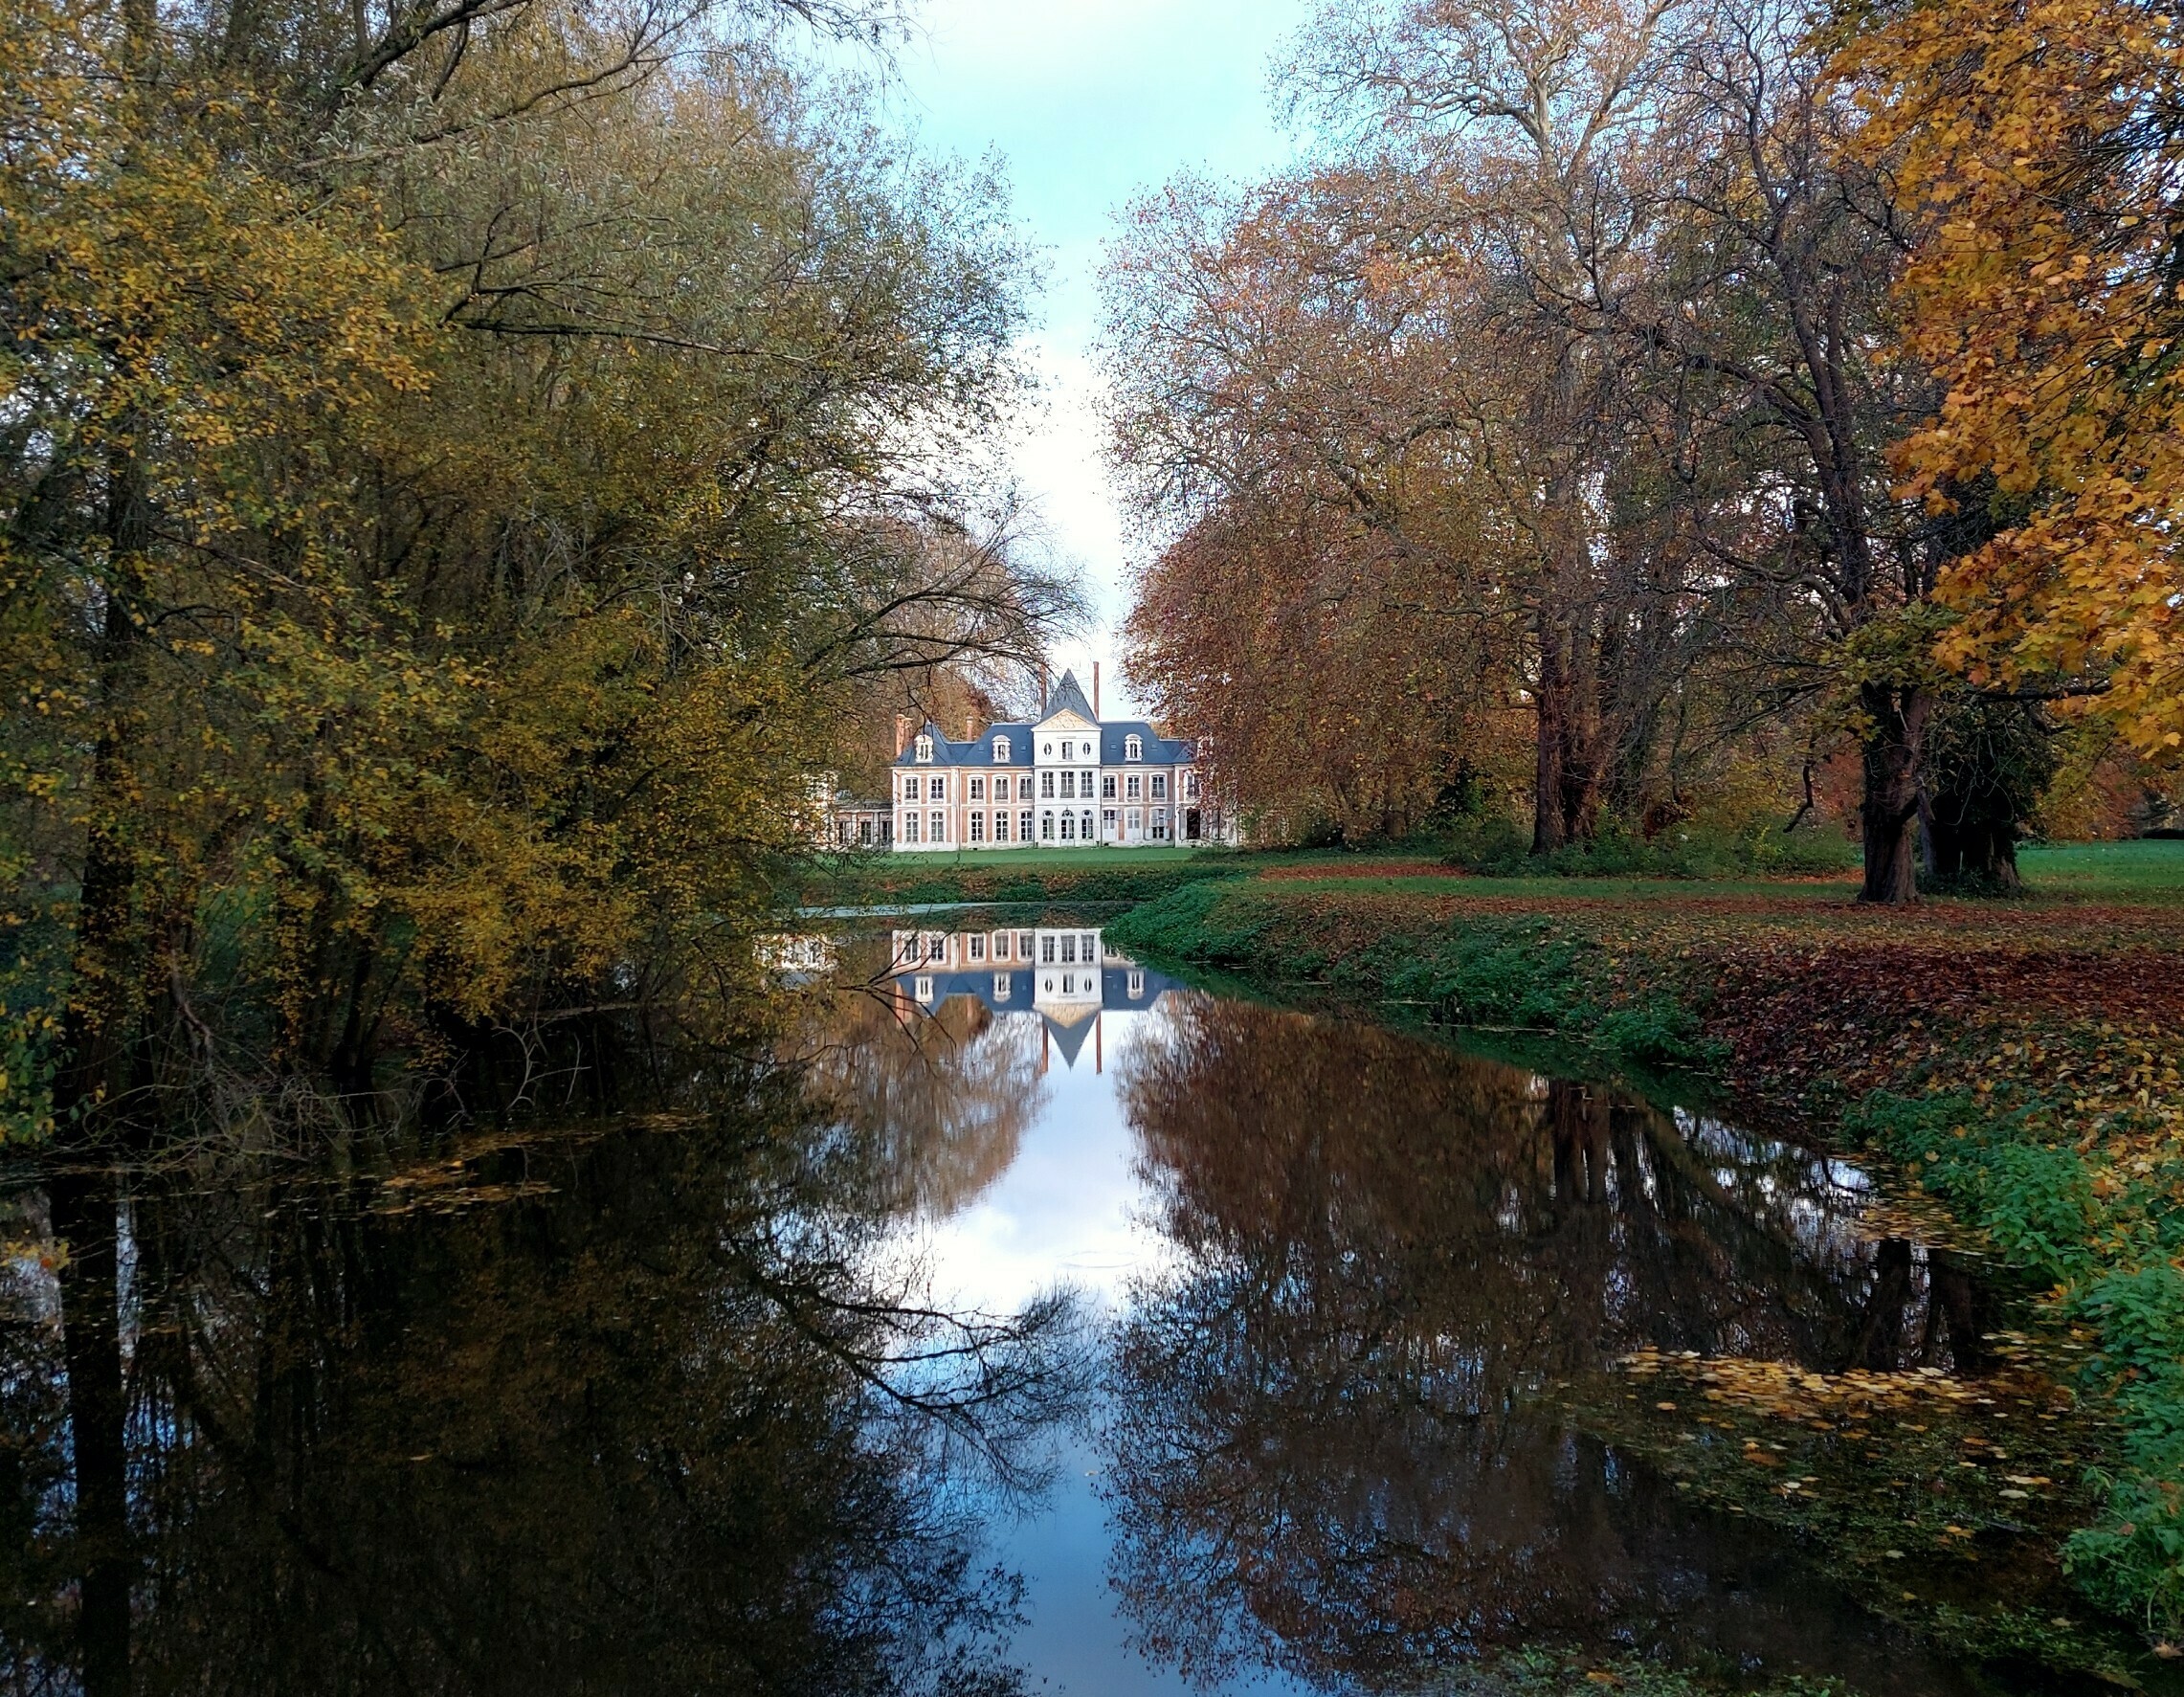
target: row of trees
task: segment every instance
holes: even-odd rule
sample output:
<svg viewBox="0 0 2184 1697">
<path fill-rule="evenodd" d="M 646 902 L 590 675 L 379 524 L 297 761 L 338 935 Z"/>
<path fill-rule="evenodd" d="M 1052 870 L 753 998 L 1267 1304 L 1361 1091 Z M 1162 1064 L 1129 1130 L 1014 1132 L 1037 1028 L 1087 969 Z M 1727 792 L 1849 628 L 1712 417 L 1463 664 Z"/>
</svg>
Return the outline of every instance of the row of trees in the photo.
<svg viewBox="0 0 2184 1697">
<path fill-rule="evenodd" d="M 1788 766 L 1856 748 L 1868 899 L 1912 901 L 1921 816 L 1936 867 L 1996 870 L 2053 756 L 2039 720 L 2048 703 L 2094 704 L 2143 757 L 2174 753 L 2184 707 L 2168 514 L 2173 271 L 2163 187 L 2171 159 L 2167 21 L 2124 5 L 2074 8 L 2072 24 L 1971 0 L 1826 19 L 1794 1 L 1730 8 L 1704 0 L 1533 0 L 1511 11 L 1457 0 L 1342 0 L 1321 15 L 1285 78 L 1293 113 L 1316 144 L 1294 171 L 1236 196 L 1189 180 L 1136 209 L 1107 273 L 1116 458 L 1163 548 L 1143 574 L 1131 627 L 1135 682 L 1207 741 L 1229 782 L 1281 832 L 1318 817 L 1355 837 L 1405 828 L 1481 775 L 1530 793 L 1536 852 L 1675 814 L 1724 751 L 1763 734 Z"/>
<path fill-rule="evenodd" d="M 561 0 L 9 0 L 0 15 L 0 855 L 7 884 L 2 1088 L 15 1128 L 170 1127 L 209 1104 L 229 1124 L 279 1097 L 308 1111 L 384 1083 L 390 1055 L 439 1071 L 495 1031 L 730 986 L 780 858 L 806 840 L 811 787 L 882 681 L 954 661 L 1029 665 L 1075 605 L 1068 582 L 1018 557 L 1006 510 L 977 497 L 984 444 L 1018 396 L 1023 257 L 995 181 L 925 163 L 887 143 L 849 95 L 818 95 L 778 51 L 784 29 L 882 35 L 893 13 L 862 0 L 621 0 L 604 7 Z"/>
</svg>

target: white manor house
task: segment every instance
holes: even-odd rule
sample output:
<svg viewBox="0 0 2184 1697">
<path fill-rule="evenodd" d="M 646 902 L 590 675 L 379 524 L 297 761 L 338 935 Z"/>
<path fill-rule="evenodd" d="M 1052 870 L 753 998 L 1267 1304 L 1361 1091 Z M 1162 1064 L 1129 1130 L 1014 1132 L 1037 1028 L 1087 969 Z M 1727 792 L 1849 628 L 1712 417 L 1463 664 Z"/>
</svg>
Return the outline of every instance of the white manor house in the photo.
<svg viewBox="0 0 2184 1697">
<path fill-rule="evenodd" d="M 912 735 L 902 726 L 888 804 L 836 804 L 836 839 L 844 847 L 887 847 L 903 852 L 1186 843 L 1228 839 L 1222 817 L 1202 793 L 1192 742 L 1163 737 L 1146 720 L 1101 721 L 1071 672 L 1065 674 L 1035 721 L 994 724 L 965 742 L 951 741 L 931 722 Z"/>
</svg>

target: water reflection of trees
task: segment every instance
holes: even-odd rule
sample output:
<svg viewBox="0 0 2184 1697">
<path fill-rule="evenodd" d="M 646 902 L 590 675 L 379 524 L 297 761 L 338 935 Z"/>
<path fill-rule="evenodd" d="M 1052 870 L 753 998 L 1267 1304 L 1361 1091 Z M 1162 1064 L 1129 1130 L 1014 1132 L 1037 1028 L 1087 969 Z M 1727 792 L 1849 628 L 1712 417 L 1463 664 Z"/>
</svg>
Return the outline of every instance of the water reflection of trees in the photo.
<svg viewBox="0 0 2184 1697">
<path fill-rule="evenodd" d="M 1148 1649 L 1207 1676 L 1240 1659 L 1272 1661 L 1311 1679 L 1393 1679 L 1488 1642 L 1675 1628 L 1688 1649 L 1857 1671 L 1860 1624 L 1765 1552 L 1683 1515 L 1667 1485 L 1637 1474 L 1614 1452 L 1527 1413 L 1527 1393 L 1638 1346 L 1777 1355 L 1831 1367 L 1887 1351 L 1948 1351 L 1947 1319 L 1930 1322 L 1896 1261 L 1850 1230 L 1851 1175 L 1801 1152 L 1657 1112 L 1385 1035 L 1193 997 L 1129 1052 L 1121 1083 L 1177 1259 L 1145 1288 L 1120 1333 L 1110 1425 L 1116 1581 Z M 1867 1673 L 1878 1690 L 1895 1683 L 1878 1643 Z"/>
<path fill-rule="evenodd" d="M 1036 1019 L 998 1016 L 973 996 L 954 996 L 936 1009 L 924 1009 L 882 974 L 891 958 L 888 944 L 878 940 L 845 949 L 842 986 L 817 995 L 795 1039 L 820 1096 L 837 1115 L 868 1170 L 876 1203 L 899 1211 L 943 1217 L 968 1204 L 1006 1171 L 1045 1101 Z"/>
<path fill-rule="evenodd" d="M 768 1086 L 732 1119 L 691 1129 L 516 1141 L 463 1161 L 424 1163 L 395 1183 L 288 1175 L 210 1194 L 145 1176 L 59 1175 L 23 1206 L 33 1243 L 43 1205 L 69 1252 L 56 1276 L 19 1257 L 11 1273 L 0 1396 L 6 1688 L 123 1691 L 999 1691 L 1013 1686 L 997 1648 L 1014 1606 L 1011 1583 L 979 1568 L 970 1500 L 951 1489 L 966 1442 L 1006 1461 L 1072 1394 L 1065 1311 L 1053 1305 L 1012 1322 L 930 1313 L 874 1280 L 883 1221 L 841 1172 L 856 1164 L 836 1134 Z"/>
</svg>

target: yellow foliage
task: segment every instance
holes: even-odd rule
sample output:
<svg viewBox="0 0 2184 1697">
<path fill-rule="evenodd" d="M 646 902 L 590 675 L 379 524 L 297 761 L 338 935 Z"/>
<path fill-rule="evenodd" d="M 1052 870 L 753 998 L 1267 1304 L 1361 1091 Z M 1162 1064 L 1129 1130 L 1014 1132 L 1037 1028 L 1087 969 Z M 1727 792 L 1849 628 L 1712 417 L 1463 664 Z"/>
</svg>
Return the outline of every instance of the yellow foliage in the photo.
<svg viewBox="0 0 2184 1697">
<path fill-rule="evenodd" d="M 1994 487 L 2003 532 L 1944 572 L 1936 597 L 1958 616 L 1939 640 L 1939 656 L 1981 684 L 2080 684 L 2144 756 L 2184 758 L 2184 573 L 2174 537 L 2184 493 L 2184 369 L 2175 357 L 2184 318 L 2174 292 L 2169 200 L 2180 145 L 2162 118 L 2184 92 L 2184 46 L 2175 20 L 2117 0 L 1948 0 L 1886 11 L 1846 51 L 1842 63 L 1868 106 L 1874 152 L 1895 156 L 1900 189 L 1926 225 L 1905 280 L 1906 351 L 1932 366 L 1948 389 L 1938 415 L 1905 443 L 1899 459 L 1911 490 L 1943 506 L 1969 488 Z"/>
</svg>

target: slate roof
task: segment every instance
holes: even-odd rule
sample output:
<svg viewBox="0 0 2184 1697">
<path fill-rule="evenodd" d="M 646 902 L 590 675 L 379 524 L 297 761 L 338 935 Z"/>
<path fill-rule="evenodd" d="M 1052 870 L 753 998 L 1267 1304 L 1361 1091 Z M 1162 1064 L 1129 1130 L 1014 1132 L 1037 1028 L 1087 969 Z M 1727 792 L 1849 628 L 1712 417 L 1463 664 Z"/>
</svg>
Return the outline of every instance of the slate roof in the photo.
<svg viewBox="0 0 2184 1697">
<path fill-rule="evenodd" d="M 913 965 L 895 968 L 897 980 L 927 975 L 934 980 L 934 998 L 924 1010 L 932 1015 L 955 995 L 971 995 L 996 1015 L 1038 1013 L 1068 1064 L 1074 1064 L 1091 1021 L 1064 1021 L 1035 1006 L 1034 973 L 1044 969 L 1018 964 L 1012 968 L 1012 996 L 1002 1001 L 993 995 L 995 969 L 927 973 Z M 1129 1011 L 1149 1008 L 1166 993 L 1183 988 L 1181 981 L 1150 970 L 1108 964 L 1101 968 L 1101 1011 Z M 1129 994 L 1128 979 L 1132 971 L 1141 973 L 1141 989 L 1136 996 Z M 1085 1015 L 1097 1011 L 1089 1004 L 1081 1005 Z"/>
<path fill-rule="evenodd" d="M 1033 733 L 1037 724 L 1059 712 L 1071 709 L 1089 722 L 1095 717 L 1072 673 L 1068 671 L 1047 701 L 1037 721 L 990 725 L 974 741 L 951 742 L 935 723 L 928 722 L 918 734 L 932 738 L 935 748 L 931 762 L 917 761 L 914 739 L 892 763 L 897 766 L 1032 768 L 1034 761 Z M 1147 720 L 1099 721 L 1102 766 L 1125 766 L 1126 738 L 1137 735 L 1143 746 L 1142 765 L 1166 767 L 1190 762 L 1195 751 L 1190 740 L 1160 737 Z M 997 763 L 993 757 L 993 740 L 1000 735 L 1010 739 L 1010 759 Z"/>
</svg>

